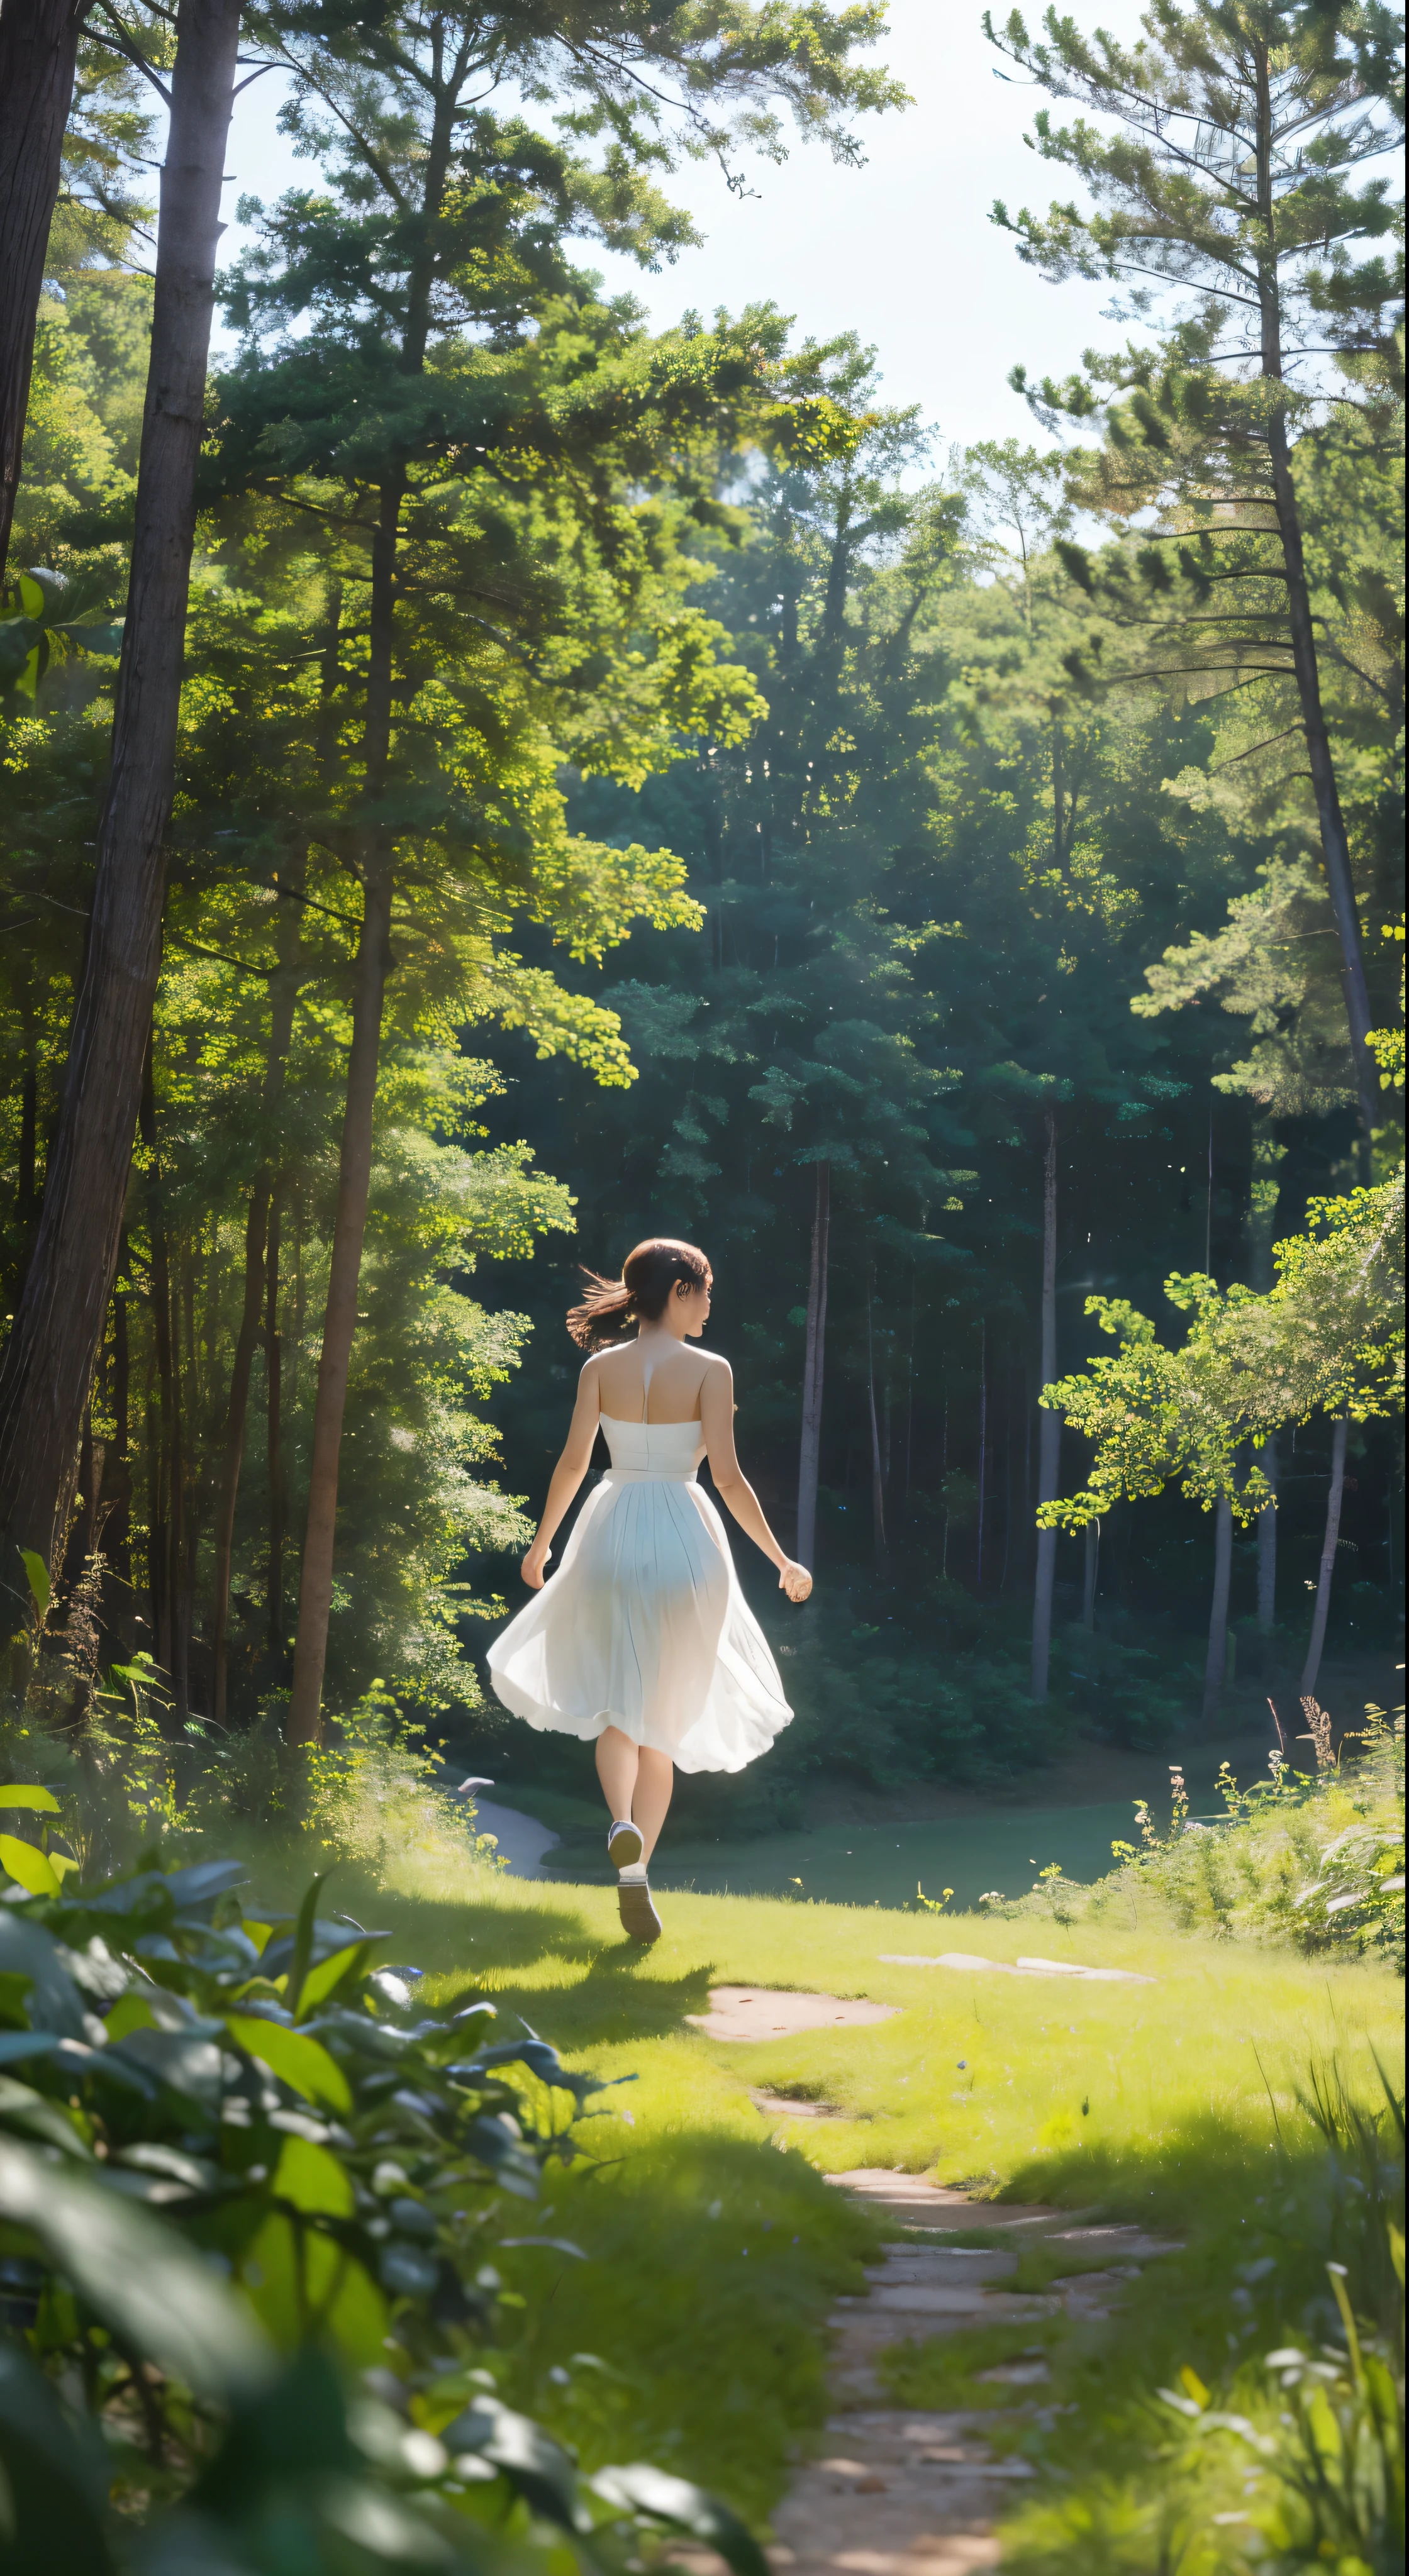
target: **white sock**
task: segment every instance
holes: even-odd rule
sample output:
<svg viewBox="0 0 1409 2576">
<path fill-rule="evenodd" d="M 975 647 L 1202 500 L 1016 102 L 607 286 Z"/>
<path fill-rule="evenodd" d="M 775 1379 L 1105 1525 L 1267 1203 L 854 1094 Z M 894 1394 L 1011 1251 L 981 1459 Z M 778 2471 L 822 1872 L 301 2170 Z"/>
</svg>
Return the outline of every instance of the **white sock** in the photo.
<svg viewBox="0 0 1409 2576">
<path fill-rule="evenodd" d="M 647 1869 L 644 1861 L 638 1861 L 618 1869 L 619 1881 L 644 1881 L 647 1877 Z"/>
</svg>

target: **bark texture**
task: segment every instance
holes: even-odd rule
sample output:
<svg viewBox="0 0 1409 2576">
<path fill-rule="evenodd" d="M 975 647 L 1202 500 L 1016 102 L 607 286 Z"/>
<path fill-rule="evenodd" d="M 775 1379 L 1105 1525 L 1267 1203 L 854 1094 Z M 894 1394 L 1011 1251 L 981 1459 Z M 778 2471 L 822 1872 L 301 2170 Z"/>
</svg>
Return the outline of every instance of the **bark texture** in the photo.
<svg viewBox="0 0 1409 2576">
<path fill-rule="evenodd" d="M 212 1704 L 215 1723 L 224 1724 L 227 1716 L 229 1603 L 236 1513 L 244 1454 L 252 1368 L 256 1347 L 277 1348 L 277 1174 L 272 1143 L 252 1189 L 247 1218 L 242 1314 L 232 1363 L 221 1473 L 215 1512 L 212 1618 Z M 265 1120 L 274 1119 L 282 1097 L 297 998 L 302 948 L 299 906 L 306 874 L 306 852 L 300 851 L 294 864 L 279 878 L 282 897 L 278 919 L 279 962 L 271 979 L 269 1041 L 262 1092 Z M 278 1408 L 276 1394 L 270 1399 L 277 1438 Z"/>
<path fill-rule="evenodd" d="M 46 1178 L 43 1208 L 22 1298 L 0 1376 L 0 1580 L 20 1547 L 32 1547 L 51 1562 L 63 1539 L 58 1510 L 72 1469 L 114 1273 L 160 955 L 165 832 L 170 812 L 222 179 L 235 73 L 240 0 L 182 0 L 172 81 L 172 112 L 161 189 L 151 357 L 143 420 L 131 579 L 116 699 L 109 785 L 100 827 L 86 961 L 71 1030 L 63 1105 Z"/>
<path fill-rule="evenodd" d="M 805 1362 L 799 1464 L 796 1552 L 798 1561 L 813 1570 L 825 1368 L 825 1336 L 829 1270 L 830 1198 L 831 1164 L 820 1161 L 815 1167 L 815 1195 L 806 1330 Z"/>
<path fill-rule="evenodd" d="M 1343 1416 L 1334 1423 L 1330 1482 L 1313 1620 L 1306 1660 L 1298 1688 L 1303 1697 L 1315 1692 L 1324 1647 L 1343 1498 L 1348 1429 L 1347 1419 Z"/>
<path fill-rule="evenodd" d="M 1047 1114 L 1043 1188 L 1043 1240 L 1041 1306 L 1041 1387 L 1054 1383 L 1057 1372 L 1056 1331 L 1057 1179 L 1057 1143 L 1055 1117 Z M 1058 1533 L 1045 1527 L 1038 1532 L 1031 1651 L 1031 1690 L 1034 1700 L 1045 1703 L 1048 1693 L 1053 1593 Z M 1038 1506 L 1056 1499 L 1060 1473 L 1060 1417 L 1044 1407 L 1039 1414 Z"/>
<path fill-rule="evenodd" d="M 290 1744 L 318 1742 L 321 1732 L 322 1693 L 331 1609 L 340 1450 L 370 1184 L 377 1071 L 386 983 L 393 964 L 390 931 L 394 886 L 394 853 L 388 834 L 373 826 L 363 839 L 363 916 L 355 972 L 354 1014 L 341 1145 L 337 1207 L 315 1405 L 308 1511 L 301 1565 L 298 1620 L 286 1736 Z M 368 672 L 364 734 L 364 793 L 374 810 L 386 790 L 390 767 L 397 551 L 405 477 L 399 470 L 382 485 L 372 550 Z"/>
<path fill-rule="evenodd" d="M 391 962 L 389 940 L 393 880 L 388 867 L 365 886 L 333 1246 L 315 1403 L 308 1511 L 301 1567 L 298 1624 L 286 1735 L 290 1744 L 317 1742 L 321 1731 L 321 1704 L 332 1594 L 339 1460 L 371 1176 L 374 1108 L 385 985 Z"/>
<path fill-rule="evenodd" d="M 1217 1713 L 1226 1679 L 1229 1601 L 1231 1580 L 1233 1519 L 1231 1503 L 1225 1497 L 1215 1506 L 1215 1552 L 1214 1579 L 1202 1707 L 1203 1722 L 1209 1722 Z"/>
<path fill-rule="evenodd" d="M 282 1437 L 282 1347 L 279 1329 L 282 1192 L 277 1192 L 271 1209 L 265 1270 L 266 1304 L 264 1337 L 268 1495 L 267 1633 L 269 1654 L 276 1678 L 281 1677 L 284 1646 L 283 1607 L 283 1561 L 284 1511 Z"/>
<path fill-rule="evenodd" d="M 32 370 L 35 329 L 49 234 L 60 181 L 62 142 L 72 100 L 78 42 L 93 0 L 6 0 L 0 15 L 0 582 L 4 579 L 18 483 Z"/>
<path fill-rule="evenodd" d="M 232 1363 L 221 1471 L 215 1511 L 212 1625 L 212 1712 L 215 1723 L 223 1727 L 227 1718 L 229 1596 L 235 1521 L 253 1362 L 262 1324 L 265 1295 L 265 1253 L 272 1190 L 268 1173 L 261 1173 L 251 1194 L 247 1214 L 242 1311 Z"/>
</svg>

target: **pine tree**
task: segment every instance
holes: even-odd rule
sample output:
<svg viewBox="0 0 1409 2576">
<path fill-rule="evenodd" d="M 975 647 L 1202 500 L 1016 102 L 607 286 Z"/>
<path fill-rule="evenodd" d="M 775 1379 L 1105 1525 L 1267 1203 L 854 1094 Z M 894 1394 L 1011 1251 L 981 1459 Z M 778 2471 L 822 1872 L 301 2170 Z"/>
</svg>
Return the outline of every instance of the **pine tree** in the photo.
<svg viewBox="0 0 1409 2576">
<path fill-rule="evenodd" d="M 1357 245 L 1383 240 L 1395 223 L 1384 179 L 1353 185 L 1351 172 L 1393 147 L 1400 93 L 1394 22 L 1386 10 L 1346 0 L 1308 9 L 1297 0 L 1155 0 L 1132 48 L 1047 13 L 1045 43 L 1034 41 L 1016 11 L 990 39 L 1049 91 L 1117 122 L 1054 127 L 1046 110 L 1034 122 L 1035 149 L 1085 182 L 1093 205 L 1054 204 L 1045 218 L 996 206 L 994 219 L 1015 232 L 1021 256 L 1053 278 L 1074 274 L 1128 281 L 1137 314 L 1161 291 L 1189 298 L 1189 310 L 1164 350 L 1091 366 L 1086 381 L 1046 395 L 1076 414 L 1115 403 L 1107 471 L 1087 484 L 1127 518 L 1155 500 L 1170 544 L 1145 541 L 1138 567 L 1154 597 L 1182 582 L 1189 599 L 1163 653 L 1185 669 L 1214 668 L 1231 684 L 1262 671 L 1291 671 L 1318 819 L 1321 853 L 1339 944 L 1354 1080 L 1367 1142 L 1378 1110 L 1367 1042 L 1372 1020 L 1346 823 L 1326 711 L 1293 452 L 1298 430 L 1317 416 L 1319 387 L 1311 355 L 1327 340 L 1373 410 L 1392 369 L 1396 282 L 1377 250 L 1357 259 Z"/>
</svg>

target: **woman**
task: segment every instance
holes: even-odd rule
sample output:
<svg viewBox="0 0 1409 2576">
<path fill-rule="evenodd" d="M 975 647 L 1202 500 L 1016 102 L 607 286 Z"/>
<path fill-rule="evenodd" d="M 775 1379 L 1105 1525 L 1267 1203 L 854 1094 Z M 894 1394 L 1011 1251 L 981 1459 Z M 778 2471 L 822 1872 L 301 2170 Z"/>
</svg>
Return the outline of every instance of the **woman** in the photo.
<svg viewBox="0 0 1409 2576">
<path fill-rule="evenodd" d="M 617 1869 L 620 1917 L 631 1938 L 650 1943 L 661 1934 L 646 1870 L 672 1795 L 674 1771 L 738 1771 L 765 1751 L 791 1716 L 771 1652 L 741 1592 L 719 1516 L 695 1479 L 706 1454 L 716 1489 L 740 1524 L 779 1569 L 779 1585 L 794 1603 L 808 1599 L 812 1575 L 781 1550 L 735 1457 L 732 1372 L 723 1358 L 694 1348 L 709 1318 L 713 1279 L 704 1254 L 679 1240 L 651 1239 L 634 1248 L 617 1283 L 587 1272 L 587 1295 L 566 1319 L 573 1339 L 588 1352 L 566 1445 L 551 1479 L 544 1515 L 521 1572 L 537 1595 L 492 1644 L 487 1662 L 501 1702 L 532 1726 L 595 1741 L 597 1770 L 609 1813 L 608 1856 Z M 551 1585 L 543 1589 L 551 1542 L 587 1471 L 599 1425 L 605 1431 L 613 1462 L 580 1514 Z"/>
</svg>

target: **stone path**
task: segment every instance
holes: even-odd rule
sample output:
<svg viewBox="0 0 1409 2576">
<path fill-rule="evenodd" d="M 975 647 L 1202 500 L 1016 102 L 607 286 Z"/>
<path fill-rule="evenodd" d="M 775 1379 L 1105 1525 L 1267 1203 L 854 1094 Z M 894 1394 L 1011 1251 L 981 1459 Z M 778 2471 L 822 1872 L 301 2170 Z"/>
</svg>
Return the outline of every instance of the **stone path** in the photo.
<svg viewBox="0 0 1409 2576">
<path fill-rule="evenodd" d="M 999 2563 L 993 2527 L 1005 2490 L 1035 2474 L 1024 2461 L 996 2458 L 984 2436 L 993 2418 L 982 2410 L 932 2412 L 889 2405 L 875 2366 L 878 2353 L 897 2340 L 958 2329 L 993 2317 L 1036 2324 L 1062 2312 L 1083 2319 L 1109 2314 L 1137 2264 L 1170 2248 L 1134 2227 L 1074 2225 L 1071 2214 L 1039 2206 L 976 2204 L 963 2193 L 892 2171 L 864 2170 L 828 2179 L 862 2196 L 893 2227 L 896 2241 L 868 2275 L 868 2294 L 840 2300 L 833 2316 L 832 2413 L 825 2454 L 802 2465 L 774 2519 L 773 2567 L 789 2576 L 961 2576 Z M 1032 2297 L 990 2295 L 1015 2270 L 1021 2247 L 1036 2237 L 1111 2262 Z M 1015 2402 L 1039 2406 L 1047 2364 L 1035 2353 L 984 2376 L 1035 2395 Z M 944 2246 L 934 2231 L 978 2226 L 1005 2240 L 990 2251 Z"/>
<path fill-rule="evenodd" d="M 688 2025 L 710 2037 L 728 2041 L 763 2041 L 814 2029 L 875 2024 L 894 2017 L 898 2007 L 856 1999 L 845 1999 L 822 1993 L 720 1985 L 710 1988 L 708 2012 L 684 2016 Z"/>
<path fill-rule="evenodd" d="M 1062 1978 L 1090 1982 L 1156 1983 L 1152 1977 L 1128 1970 L 1093 1967 L 1069 1961 L 1055 1961 L 1041 1956 L 1020 1954 L 1014 1963 L 999 1961 L 977 1954 L 950 1951 L 942 1954 L 877 1954 L 881 1963 L 964 1972 L 982 1972 L 1022 1977 Z"/>
</svg>

